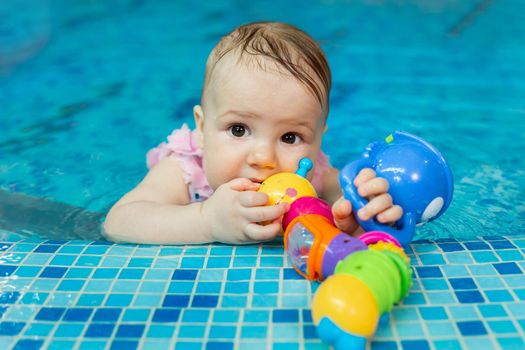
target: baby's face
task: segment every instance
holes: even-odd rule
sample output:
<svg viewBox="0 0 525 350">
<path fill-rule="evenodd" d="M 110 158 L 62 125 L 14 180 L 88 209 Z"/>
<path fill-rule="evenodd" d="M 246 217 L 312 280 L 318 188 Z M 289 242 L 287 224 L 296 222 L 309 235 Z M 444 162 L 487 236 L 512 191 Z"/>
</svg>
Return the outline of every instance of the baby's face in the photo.
<svg viewBox="0 0 525 350">
<path fill-rule="evenodd" d="M 266 71 L 254 65 L 237 64 L 232 58 L 224 57 L 215 68 L 213 78 L 207 91 L 204 108 L 196 106 L 195 111 L 196 124 L 202 138 L 204 168 L 210 185 L 213 189 L 235 178 L 245 177 L 255 182 L 261 182 L 273 174 L 284 171 L 295 172 L 301 158 L 308 157 L 315 163 L 320 147 L 325 126 L 326 112 L 320 105 L 318 101 L 296 78 L 276 72 L 276 67 L 271 63 Z"/>
</svg>

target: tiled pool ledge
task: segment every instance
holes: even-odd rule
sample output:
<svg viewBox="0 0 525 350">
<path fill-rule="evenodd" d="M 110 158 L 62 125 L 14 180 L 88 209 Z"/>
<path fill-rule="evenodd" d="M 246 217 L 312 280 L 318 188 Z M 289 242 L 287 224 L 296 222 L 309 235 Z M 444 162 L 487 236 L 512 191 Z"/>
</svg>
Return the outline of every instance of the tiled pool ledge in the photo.
<svg viewBox="0 0 525 350">
<path fill-rule="evenodd" d="M 121 245 L 104 242 L 80 241 L 29 240 L 7 241 L 0 244 L 0 349 L 165 349 L 328 349 L 316 336 L 309 309 L 317 284 L 308 282 L 296 274 L 287 261 L 281 242 L 250 246 L 205 245 L 199 246 L 167 246 Z M 392 313 L 389 322 L 381 326 L 372 343 L 372 349 L 525 349 L 525 235 L 513 236 L 486 236 L 466 241 L 453 240 L 421 241 L 412 243 L 410 252 L 414 274 L 414 283 L 410 295 Z"/>
</svg>

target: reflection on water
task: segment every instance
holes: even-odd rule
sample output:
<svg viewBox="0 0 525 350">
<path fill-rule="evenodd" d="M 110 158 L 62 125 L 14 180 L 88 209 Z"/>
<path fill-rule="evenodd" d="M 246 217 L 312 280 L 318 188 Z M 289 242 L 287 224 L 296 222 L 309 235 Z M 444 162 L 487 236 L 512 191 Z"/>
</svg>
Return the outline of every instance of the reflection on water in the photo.
<svg viewBox="0 0 525 350">
<path fill-rule="evenodd" d="M 57 240 L 78 239 L 94 240 L 101 239 L 101 223 L 104 216 L 100 213 L 88 211 L 82 208 L 76 207 L 63 203 L 53 201 L 42 198 L 37 198 L 15 193 L 11 193 L 0 189 L 0 229 L 18 233 L 23 237 L 39 236 Z M 3 256 L 4 259 L 8 259 L 8 256 Z"/>
</svg>

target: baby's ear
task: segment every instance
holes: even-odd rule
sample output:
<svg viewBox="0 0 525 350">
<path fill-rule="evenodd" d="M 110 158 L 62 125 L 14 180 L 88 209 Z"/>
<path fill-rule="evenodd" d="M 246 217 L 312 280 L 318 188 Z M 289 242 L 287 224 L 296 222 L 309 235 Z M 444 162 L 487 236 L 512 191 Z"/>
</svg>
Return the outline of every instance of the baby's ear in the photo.
<svg viewBox="0 0 525 350">
<path fill-rule="evenodd" d="M 199 105 L 195 105 L 193 109 L 194 117 L 199 144 L 199 147 L 203 148 L 203 129 L 204 119 L 202 107 Z"/>
</svg>

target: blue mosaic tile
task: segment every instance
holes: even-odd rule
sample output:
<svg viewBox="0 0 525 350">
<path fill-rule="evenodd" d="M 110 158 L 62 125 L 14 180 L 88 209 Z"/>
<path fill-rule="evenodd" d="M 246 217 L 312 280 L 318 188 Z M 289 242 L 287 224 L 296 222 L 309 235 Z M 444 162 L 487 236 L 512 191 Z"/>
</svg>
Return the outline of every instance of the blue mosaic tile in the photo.
<svg viewBox="0 0 525 350">
<path fill-rule="evenodd" d="M 489 250 L 490 248 L 490 247 L 487 243 L 483 242 L 466 242 L 462 244 L 469 250 Z"/>
<path fill-rule="evenodd" d="M 34 252 L 39 253 L 52 253 L 56 252 L 59 248 L 59 246 L 57 245 L 52 245 L 42 244 L 35 249 Z"/>
<path fill-rule="evenodd" d="M 39 277 L 44 278 L 62 278 L 67 271 L 67 268 L 59 267 L 46 267 L 41 272 Z"/>
<path fill-rule="evenodd" d="M 442 249 L 442 251 L 446 253 L 448 252 L 461 251 L 466 249 L 459 243 L 455 242 L 450 242 L 452 243 L 441 243 L 437 245 Z"/>
<path fill-rule="evenodd" d="M 478 305 L 479 310 L 481 315 L 486 318 L 497 317 L 506 317 L 507 313 L 502 305 L 503 304 L 489 304 L 485 305 Z"/>
<path fill-rule="evenodd" d="M 245 294 L 249 293 L 250 283 L 246 281 L 241 281 L 243 282 L 226 282 L 224 286 L 224 292 L 228 294 Z"/>
<path fill-rule="evenodd" d="M 416 267 L 417 275 L 418 273 L 419 278 L 426 278 L 443 277 L 443 275 L 441 269 L 437 266 L 434 266 L 430 267 Z"/>
<path fill-rule="evenodd" d="M 503 240 L 499 240 L 489 241 L 489 243 L 492 247 L 492 248 L 496 250 L 503 249 L 513 249 L 517 247 L 509 241 L 505 239 L 501 239 Z"/>
<path fill-rule="evenodd" d="M 291 268 L 286 268 L 284 269 L 283 270 L 283 279 L 286 280 L 291 280 L 289 279 L 296 280 L 301 280 L 304 278 L 296 272 L 295 269 Z"/>
<path fill-rule="evenodd" d="M 229 267 L 231 262 L 231 258 L 229 257 L 210 257 L 207 262 L 206 268 L 225 268 Z"/>
<path fill-rule="evenodd" d="M 485 300 L 483 296 L 479 291 L 458 291 L 456 292 L 455 293 L 457 298 L 460 303 L 481 303 L 485 301 Z"/>
<path fill-rule="evenodd" d="M 110 350 L 120 350 L 137 349 L 139 345 L 139 341 L 123 340 L 116 340 L 111 343 L 111 345 Z"/>
<path fill-rule="evenodd" d="M 487 334 L 487 331 L 482 321 L 462 321 L 461 322 L 457 322 L 457 324 L 458 328 L 462 335 L 467 336 L 482 335 Z"/>
<path fill-rule="evenodd" d="M 205 349 L 208 350 L 233 350 L 233 346 L 234 346 L 232 342 L 208 342 L 206 345 Z"/>
<path fill-rule="evenodd" d="M 471 278 L 452 278 L 448 280 L 454 290 L 473 289 L 477 289 L 477 287 L 473 279 Z"/>
<path fill-rule="evenodd" d="M 501 250 L 496 252 L 499 257 L 502 261 L 517 261 L 524 260 L 524 257 L 522 253 L 518 250 Z"/>
<path fill-rule="evenodd" d="M 313 294 L 320 284 L 306 281 L 294 271 L 283 257 L 282 246 L 231 247 L 220 245 L 209 245 L 188 249 L 180 247 L 152 247 L 108 245 L 92 245 L 67 251 L 65 247 L 78 247 L 46 243 L 21 248 L 31 251 L 46 244 L 59 246 L 53 253 L 45 252 L 33 253 L 44 258 L 34 258 L 30 264 L 3 265 L 9 282 L 16 290 L 0 292 L 0 348 L 31 347 L 63 349 L 153 349 L 164 348 L 185 349 L 225 348 L 254 350 L 261 349 L 328 349 L 317 336 L 310 309 Z M 524 347 L 525 319 L 525 278 L 523 261 L 518 259 L 525 243 L 502 239 L 467 242 L 457 240 L 419 243 L 410 257 L 413 262 L 414 285 L 408 296 L 393 308 L 389 318 L 384 318 L 370 349 L 517 349 Z M 192 258 L 186 261 L 204 260 L 201 268 L 182 268 L 177 264 L 157 265 L 158 259 Z M 460 253 L 470 256 L 470 263 L 450 263 L 449 255 Z M 441 246 L 471 243 L 469 248 L 447 250 Z M 65 258 L 74 250 L 90 259 Z M 481 258 L 487 251 L 500 260 L 486 261 Z M 253 266 L 234 266 L 235 259 L 239 262 L 253 261 Z M 79 260 L 86 266 L 70 266 Z M 8 252 L 17 248 L 18 243 L 12 243 Z M 480 242 L 489 247 L 481 251 Z"/>
<path fill-rule="evenodd" d="M 245 325 L 247 326 L 242 326 L 241 333 L 241 338 L 246 339 L 266 339 L 268 331 L 267 327 L 263 326 L 257 326 Z M 315 327 L 309 326 L 313 329 Z M 315 333 L 315 328 L 314 331 Z"/>
<path fill-rule="evenodd" d="M 430 350 L 430 346 L 427 340 L 423 339 L 419 339 L 417 340 L 409 340 L 401 341 L 402 349 L 405 350 Z"/>
<path fill-rule="evenodd" d="M 444 307 L 436 306 L 432 307 L 420 307 L 419 310 L 423 319 L 426 320 L 448 320 L 448 316 Z"/>
<path fill-rule="evenodd" d="M 490 251 L 479 251 L 477 252 L 472 252 L 471 254 L 474 259 L 474 261 L 478 263 L 497 262 L 499 261 L 499 259 L 494 252 Z"/>
<path fill-rule="evenodd" d="M 174 271 L 172 276 L 172 280 L 195 280 L 198 272 L 198 270 L 190 270 L 186 269 L 182 270 L 183 269 L 179 270 Z"/>
<path fill-rule="evenodd" d="M 219 297 L 218 296 L 210 295 L 194 295 L 192 300 L 191 307 L 207 307 L 212 308 L 217 306 Z"/>
<path fill-rule="evenodd" d="M 299 318 L 299 315 L 298 310 L 278 310 L 278 309 L 273 311 L 272 316 L 272 320 L 274 323 L 293 322 L 297 322 Z"/>
<path fill-rule="evenodd" d="M 433 341 L 433 343 L 436 349 L 451 350 L 460 350 L 462 349 L 461 344 L 458 340 L 452 339 L 446 339 L 444 340 L 437 340 Z"/>
<path fill-rule="evenodd" d="M 77 337 L 81 336 L 84 332 L 85 327 L 83 324 L 69 323 L 59 324 L 55 332 L 54 336 L 60 338 L 68 338 Z"/>
<path fill-rule="evenodd" d="M 400 349 L 395 341 L 372 341 L 371 344 L 371 349 L 376 350 L 395 350 Z"/>
<path fill-rule="evenodd" d="M 42 307 L 35 317 L 35 320 L 50 321 L 56 321 L 60 320 L 60 319 L 65 312 L 67 310 L 64 308 L 60 308 Z"/>
<path fill-rule="evenodd" d="M 17 302 L 20 297 L 20 293 L 18 292 L 4 292 L 0 294 L 0 304 L 13 304 Z"/>
<path fill-rule="evenodd" d="M 14 336 L 19 334 L 26 325 L 26 323 L 20 322 L 0 322 L 0 336 L 5 336 L 3 335 L 10 336 Z"/>
<path fill-rule="evenodd" d="M 13 349 L 16 350 L 31 350 L 40 349 L 44 342 L 43 340 L 27 339 L 20 339 L 18 341 Z"/>
<path fill-rule="evenodd" d="M 498 271 L 498 273 L 502 275 L 513 274 L 523 274 L 523 272 L 515 262 L 511 262 L 509 263 L 505 263 L 493 264 L 494 268 Z"/>
<path fill-rule="evenodd" d="M 497 338 L 497 340 L 502 349 L 521 349 L 525 348 L 525 341 L 522 336 L 520 337 L 519 337 Z"/>
<path fill-rule="evenodd" d="M 54 324 L 38 323 L 33 323 L 33 324 L 27 326 L 25 333 L 24 331 L 24 336 L 34 336 L 38 337 L 39 336 L 41 337 L 46 336 L 51 333 L 52 329 L 54 328 Z"/>
<path fill-rule="evenodd" d="M 87 321 L 90 317 L 93 311 L 93 309 L 89 308 L 71 308 L 66 311 L 66 312 L 63 319 L 64 321 L 77 322 L 83 322 Z"/>
<path fill-rule="evenodd" d="M 156 309 L 153 316 L 152 321 L 155 322 L 177 322 L 179 318 L 180 314 L 180 310 L 178 309 Z"/>
<path fill-rule="evenodd" d="M 89 338 L 107 338 L 111 337 L 112 334 L 115 327 L 115 325 L 111 324 L 105 324 L 91 323 L 88 327 L 84 334 L 84 337 Z"/>
<path fill-rule="evenodd" d="M 189 304 L 190 300 L 190 296 L 188 295 L 166 295 L 163 302 L 162 306 L 165 307 L 187 307 Z"/>
<path fill-rule="evenodd" d="M 484 292 L 490 302 L 505 302 L 514 301 L 514 298 L 510 292 L 506 290 L 485 290 Z"/>
<path fill-rule="evenodd" d="M 257 269 L 255 275 L 255 279 L 258 280 L 280 280 L 281 273 L 281 269 L 269 268 L 265 268 L 267 269 Z"/>
<path fill-rule="evenodd" d="M 240 317 L 240 312 L 237 310 L 226 310 L 216 309 L 213 314 L 213 322 L 216 323 L 237 323 Z"/>
<path fill-rule="evenodd" d="M 118 308 L 98 308 L 95 313 L 93 317 L 93 321 L 106 322 L 115 322 L 119 319 L 120 315 L 121 315 L 122 309 Z"/>
<path fill-rule="evenodd" d="M 229 269 L 227 273 L 227 280 L 230 281 L 247 281 L 251 280 L 252 276 L 252 270 L 250 269 Z"/>
<path fill-rule="evenodd" d="M 143 334 L 145 329 L 145 325 L 135 324 L 121 324 L 118 328 L 115 335 L 116 338 L 141 338 Z"/>
</svg>

